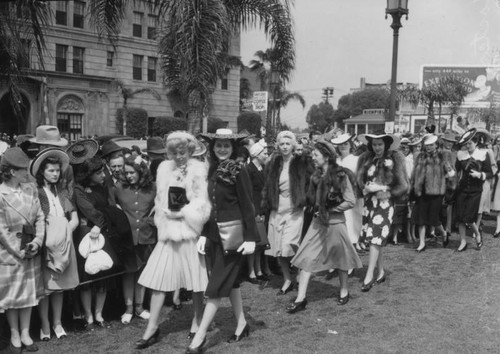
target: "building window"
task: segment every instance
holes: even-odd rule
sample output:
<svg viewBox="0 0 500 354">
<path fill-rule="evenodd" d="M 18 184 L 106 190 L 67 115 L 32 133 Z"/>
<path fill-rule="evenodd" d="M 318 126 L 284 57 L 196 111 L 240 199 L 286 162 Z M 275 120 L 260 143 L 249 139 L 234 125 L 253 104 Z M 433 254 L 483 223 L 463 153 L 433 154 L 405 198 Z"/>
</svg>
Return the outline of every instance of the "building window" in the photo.
<svg viewBox="0 0 500 354">
<path fill-rule="evenodd" d="M 73 47 L 73 73 L 78 74 L 83 74 L 84 64 L 84 48 L 77 47 Z"/>
<path fill-rule="evenodd" d="M 56 4 L 56 24 L 66 26 L 67 24 L 67 2 L 65 1 L 57 1 Z"/>
<path fill-rule="evenodd" d="M 73 23 L 73 27 L 80 28 L 84 28 L 84 20 L 85 2 L 77 1 L 75 1 L 74 4 Z"/>
<path fill-rule="evenodd" d="M 82 126 L 83 114 L 77 113 L 57 113 L 57 125 L 61 135 L 66 135 L 70 141 L 75 141 L 80 139 L 82 135 Z"/>
<path fill-rule="evenodd" d="M 229 71 L 228 69 L 223 77 L 222 76 L 221 83 L 221 90 L 228 90 L 228 79 Z"/>
<path fill-rule="evenodd" d="M 133 55 L 133 79 L 136 80 L 142 80 L 142 68 L 143 56 L 135 55 Z"/>
<path fill-rule="evenodd" d="M 148 21 L 147 34 L 147 38 L 150 39 L 154 40 L 156 38 L 156 34 L 157 22 L 158 17 L 154 15 L 148 15 Z"/>
<path fill-rule="evenodd" d="M 155 82 L 156 82 L 156 72 L 157 58 L 152 57 L 148 57 L 148 81 Z"/>
<path fill-rule="evenodd" d="M 30 69 L 31 65 L 31 41 L 25 39 L 21 39 L 22 45 L 22 52 L 20 56 L 18 58 L 18 62 L 17 64 L 20 69 Z"/>
<path fill-rule="evenodd" d="M 55 70 L 61 72 L 66 72 L 67 70 L 66 65 L 67 67 L 67 53 L 68 47 L 69 46 L 56 44 L 56 51 L 55 66 Z"/>
<path fill-rule="evenodd" d="M 106 64 L 108 67 L 112 67 L 113 66 L 114 52 L 112 51 L 108 51 L 107 54 L 107 59 Z"/>
<path fill-rule="evenodd" d="M 133 36 L 136 37 L 142 37 L 142 25 L 143 13 L 139 12 L 134 12 L 133 32 Z"/>
</svg>

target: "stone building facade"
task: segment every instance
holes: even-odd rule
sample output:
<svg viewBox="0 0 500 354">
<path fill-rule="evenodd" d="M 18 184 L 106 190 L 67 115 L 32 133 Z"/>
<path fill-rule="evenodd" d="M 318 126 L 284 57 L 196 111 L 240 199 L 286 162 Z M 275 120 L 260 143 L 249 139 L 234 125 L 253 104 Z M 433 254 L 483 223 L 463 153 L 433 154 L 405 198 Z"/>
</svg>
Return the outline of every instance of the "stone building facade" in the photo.
<svg viewBox="0 0 500 354">
<path fill-rule="evenodd" d="M 120 80 L 124 86 L 133 90 L 148 88 L 156 90 L 162 98 L 158 100 L 147 94 L 139 94 L 128 100 L 128 107 L 144 108 L 147 112 L 150 122 L 160 117 L 171 116 L 185 116 L 186 112 L 172 104 L 167 96 L 167 90 L 162 83 L 155 31 L 158 27 L 158 17 L 138 2 L 130 1 L 116 47 L 104 40 L 99 40 L 97 34 L 91 29 L 87 19 L 87 4 L 83 1 L 58 1 L 48 3 L 55 13 L 54 20 L 46 35 L 47 54 L 45 58 L 45 70 L 41 72 L 33 54 L 31 55 L 30 68 L 33 75 L 26 79 L 21 88 L 23 104 L 23 117 L 16 118 L 9 106 L 5 81 L 0 81 L 0 131 L 12 134 L 33 133 L 37 125 L 44 124 L 56 125 L 71 139 L 77 139 L 81 136 L 116 134 L 116 111 L 123 106 L 123 99 L 116 87 L 115 80 Z M 209 116 L 219 118 L 228 122 L 228 127 L 236 131 L 236 120 L 239 110 L 239 86 L 240 72 L 239 68 L 231 68 L 224 80 L 219 80 L 217 88 L 212 96 Z M 230 54 L 240 56 L 240 38 L 238 34 L 231 38 Z"/>
</svg>

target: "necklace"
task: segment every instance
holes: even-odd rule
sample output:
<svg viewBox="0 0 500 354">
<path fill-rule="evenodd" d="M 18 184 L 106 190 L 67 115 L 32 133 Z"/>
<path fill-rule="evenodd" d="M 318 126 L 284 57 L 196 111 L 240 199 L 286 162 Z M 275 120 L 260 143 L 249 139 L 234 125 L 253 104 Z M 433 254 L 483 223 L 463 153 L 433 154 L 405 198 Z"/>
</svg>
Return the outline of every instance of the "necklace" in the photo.
<svg viewBox="0 0 500 354">
<path fill-rule="evenodd" d="M 187 164 L 183 164 L 183 165 L 178 166 L 178 174 L 176 178 L 177 181 L 181 181 L 182 180 L 186 177 L 187 173 Z"/>
</svg>

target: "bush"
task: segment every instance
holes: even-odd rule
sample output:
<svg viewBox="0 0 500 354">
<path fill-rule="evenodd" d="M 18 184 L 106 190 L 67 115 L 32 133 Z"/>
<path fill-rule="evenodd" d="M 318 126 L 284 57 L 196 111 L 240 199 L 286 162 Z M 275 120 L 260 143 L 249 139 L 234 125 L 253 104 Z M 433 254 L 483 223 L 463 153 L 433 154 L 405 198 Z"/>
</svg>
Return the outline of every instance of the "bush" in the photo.
<svg viewBox="0 0 500 354">
<path fill-rule="evenodd" d="M 215 133 L 217 129 L 224 128 L 228 127 L 227 126 L 227 122 L 219 118 L 213 117 L 209 117 L 207 123 L 207 132 L 210 133 Z"/>
<path fill-rule="evenodd" d="M 132 137 L 137 138 L 141 138 L 147 135 L 148 119 L 148 115 L 147 111 L 141 108 L 136 108 L 132 107 L 128 108 L 127 119 L 126 135 Z M 117 133 L 123 135 L 123 108 L 118 108 L 116 116 L 116 127 Z"/>
<path fill-rule="evenodd" d="M 237 118 L 237 122 L 238 132 L 242 131 L 242 130 L 246 129 L 249 133 L 254 134 L 260 139 L 261 117 L 258 113 L 252 112 L 242 112 Z"/>
<path fill-rule="evenodd" d="M 187 130 L 187 123 L 186 119 L 182 118 L 170 117 L 157 117 L 153 124 L 153 129 L 152 136 L 158 136 L 162 137 L 166 134 L 170 133 L 171 131 L 182 130 Z"/>
</svg>

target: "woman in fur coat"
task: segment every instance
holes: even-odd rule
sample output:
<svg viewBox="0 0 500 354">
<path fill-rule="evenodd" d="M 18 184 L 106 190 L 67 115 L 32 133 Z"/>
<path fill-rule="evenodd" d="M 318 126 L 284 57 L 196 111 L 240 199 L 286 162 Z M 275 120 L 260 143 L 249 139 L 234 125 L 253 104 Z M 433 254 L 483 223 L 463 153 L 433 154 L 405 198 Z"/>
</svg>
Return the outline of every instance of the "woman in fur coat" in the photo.
<svg viewBox="0 0 500 354">
<path fill-rule="evenodd" d="M 157 189 L 154 220 L 158 230 L 158 241 L 139 279 L 139 284 L 153 290 L 150 308 L 150 316 L 147 328 L 140 340 L 136 342 L 136 348 L 141 349 L 146 348 L 157 341 L 159 334 L 158 324 L 160 312 L 164 302 L 166 292 L 172 292 L 183 287 L 193 291 L 193 307 L 194 313 L 190 333 L 197 332 L 202 317 L 203 295 L 208 283 L 208 277 L 204 257 L 198 253 L 196 245 L 205 223 L 209 218 L 211 207 L 207 191 L 207 169 L 206 164 L 191 157 L 197 145 L 195 138 L 187 132 L 177 131 L 168 135 L 166 142 L 167 154 L 170 159 L 162 162 L 158 167 L 156 184 Z"/>
<path fill-rule="evenodd" d="M 397 151 L 399 144 L 399 138 L 386 134 L 377 135 L 367 134 L 359 136 L 359 140 L 366 143 L 368 150 L 360 156 L 358 163 L 358 185 L 362 189 L 365 203 L 363 213 L 362 238 L 370 244 L 368 269 L 361 290 L 365 292 L 370 290 L 374 283 L 379 284 L 386 280 L 385 272 L 383 267 L 382 248 L 387 242 L 394 213 L 394 197 L 398 197 L 408 192 L 408 178 L 405 166 L 404 157 L 401 152 Z M 378 267 L 378 277 L 374 276 L 375 267 Z"/>
<path fill-rule="evenodd" d="M 278 149 L 266 166 L 266 183 L 263 190 L 263 210 L 270 210 L 268 230 L 270 249 L 265 251 L 266 255 L 277 257 L 284 277 L 284 284 L 276 295 L 284 295 L 293 289 L 293 285 L 290 272 L 290 257 L 294 256 L 299 246 L 304 218 L 304 207 L 306 203 L 306 195 L 307 163 L 305 157 L 297 156 L 293 154 L 297 142 L 294 134 L 289 131 L 281 131 L 277 137 Z"/>
<path fill-rule="evenodd" d="M 420 253 L 426 249 L 425 239 L 426 233 L 426 226 L 433 227 L 443 236 L 443 247 L 446 247 L 449 241 L 449 235 L 444 229 L 441 222 L 440 215 L 443 202 L 443 198 L 447 189 L 455 185 L 455 172 L 452 166 L 453 162 L 451 152 L 444 150 L 438 152 L 437 145 L 438 136 L 432 134 L 427 134 L 423 140 L 424 150 L 416 158 L 411 183 L 412 190 L 416 200 L 412 216 L 412 222 L 418 226 L 418 231 L 420 243 L 416 251 Z"/>
<path fill-rule="evenodd" d="M 345 212 L 353 207 L 356 200 L 353 187 L 345 169 L 337 165 L 336 160 L 337 156 L 334 145 L 320 138 L 316 143 L 312 158 L 318 170 L 313 174 L 309 188 L 308 198 L 315 207 L 315 216 L 295 256 L 292 260 L 292 264 L 301 270 L 299 287 L 296 299 L 286 307 L 288 313 L 294 313 L 305 309 L 307 304 L 306 293 L 309 281 L 312 273 L 332 269 L 337 269 L 339 273 L 340 289 L 337 305 L 344 305 L 349 301 L 348 280 L 348 270 L 363 267 L 353 244 L 348 234 Z"/>
</svg>

